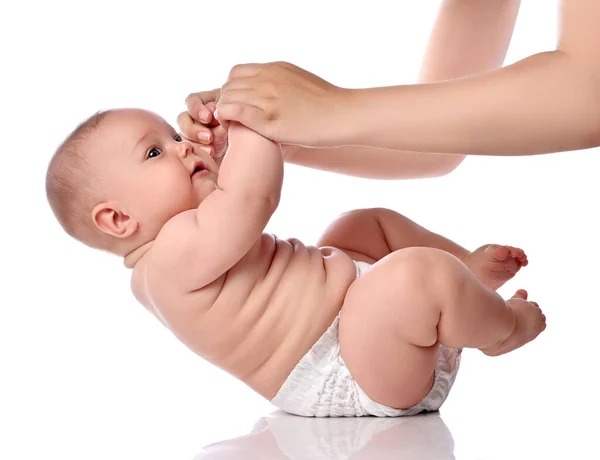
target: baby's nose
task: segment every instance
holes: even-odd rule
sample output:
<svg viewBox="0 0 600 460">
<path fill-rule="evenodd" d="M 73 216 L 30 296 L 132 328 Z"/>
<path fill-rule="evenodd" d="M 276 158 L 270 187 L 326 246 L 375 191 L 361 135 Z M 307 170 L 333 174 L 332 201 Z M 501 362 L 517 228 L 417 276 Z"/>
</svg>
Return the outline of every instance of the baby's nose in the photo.
<svg viewBox="0 0 600 460">
<path fill-rule="evenodd" d="M 177 155 L 182 158 L 185 158 L 192 150 L 193 152 L 193 147 L 189 141 L 184 140 L 184 141 L 177 143 L 176 148 Z"/>
</svg>

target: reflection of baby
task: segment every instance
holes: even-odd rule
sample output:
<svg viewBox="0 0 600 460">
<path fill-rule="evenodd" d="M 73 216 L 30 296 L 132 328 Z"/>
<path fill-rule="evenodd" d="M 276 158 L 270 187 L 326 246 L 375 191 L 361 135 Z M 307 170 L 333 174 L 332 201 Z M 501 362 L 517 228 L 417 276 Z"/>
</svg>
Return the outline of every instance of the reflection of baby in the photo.
<svg viewBox="0 0 600 460">
<path fill-rule="evenodd" d="M 272 416 L 260 418 L 250 434 L 206 446 L 193 460 L 237 460 L 241 459 L 304 460 L 311 459 L 328 460 L 384 460 L 389 459 L 454 460 L 454 443 L 451 433 L 439 415 L 430 414 L 407 418 L 340 418 L 332 419 L 295 417 L 282 413 L 276 413 Z"/>
<path fill-rule="evenodd" d="M 193 351 L 241 380 L 282 409 L 295 414 L 317 416 L 403 415 L 437 410 L 444 401 L 457 373 L 461 347 L 478 348 L 490 355 L 506 354 L 535 338 L 545 327 L 545 318 L 536 303 L 527 301 L 523 290 L 506 302 L 494 291 L 528 262 L 523 250 L 492 244 L 471 252 L 387 209 L 356 210 L 343 215 L 331 224 L 314 247 L 294 239 L 284 240 L 262 232 L 279 203 L 283 174 L 281 147 L 238 124 L 230 125 L 228 150 L 220 168 L 211 156 L 181 138 L 162 118 L 143 110 L 125 109 L 99 113 L 79 126 L 60 147 L 50 163 L 47 178 L 47 197 L 61 225 L 69 234 L 88 245 L 124 257 L 126 266 L 133 269 L 131 287 L 136 298 Z"/>
</svg>

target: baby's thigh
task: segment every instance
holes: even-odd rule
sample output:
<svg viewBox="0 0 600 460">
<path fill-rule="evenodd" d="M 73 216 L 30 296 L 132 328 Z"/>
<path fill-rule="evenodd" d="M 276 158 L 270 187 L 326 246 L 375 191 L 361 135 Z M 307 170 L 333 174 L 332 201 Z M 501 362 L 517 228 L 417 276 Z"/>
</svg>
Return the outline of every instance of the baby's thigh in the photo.
<svg viewBox="0 0 600 460">
<path fill-rule="evenodd" d="M 438 321 L 427 310 L 427 286 L 420 284 L 418 277 L 425 267 L 418 267 L 420 254 L 412 249 L 399 251 L 390 255 L 373 265 L 370 269 L 354 282 L 348 292 L 340 314 L 339 338 L 342 357 L 357 383 L 371 399 L 381 404 L 398 409 L 409 408 L 422 400 L 431 389 L 438 357 L 436 325 Z"/>
</svg>

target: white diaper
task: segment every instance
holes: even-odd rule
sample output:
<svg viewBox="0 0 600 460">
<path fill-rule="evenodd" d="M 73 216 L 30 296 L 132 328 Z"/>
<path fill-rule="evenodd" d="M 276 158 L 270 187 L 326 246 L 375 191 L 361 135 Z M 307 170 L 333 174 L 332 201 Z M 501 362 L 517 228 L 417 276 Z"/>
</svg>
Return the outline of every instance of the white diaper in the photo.
<svg viewBox="0 0 600 460">
<path fill-rule="evenodd" d="M 291 414 L 316 417 L 347 417 L 366 416 L 393 417 L 413 415 L 423 412 L 430 412 L 438 410 L 446 399 L 453 384 L 460 364 L 461 350 L 450 349 L 440 345 L 440 353 L 436 369 L 433 387 L 425 398 L 419 403 L 408 409 L 394 409 L 375 402 L 359 387 L 350 373 L 340 353 L 338 335 L 339 315 L 327 330 L 296 366 L 272 401 L 275 406 Z M 363 262 L 355 262 L 357 269 L 357 277 L 371 266 Z"/>
</svg>

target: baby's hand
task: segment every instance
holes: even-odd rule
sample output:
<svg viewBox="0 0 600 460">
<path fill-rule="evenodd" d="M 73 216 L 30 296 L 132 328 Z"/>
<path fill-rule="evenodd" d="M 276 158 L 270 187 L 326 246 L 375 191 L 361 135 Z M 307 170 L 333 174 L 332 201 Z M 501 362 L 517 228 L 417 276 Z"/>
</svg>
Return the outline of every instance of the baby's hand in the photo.
<svg viewBox="0 0 600 460">
<path fill-rule="evenodd" d="M 198 142 L 203 145 L 203 149 L 212 156 L 216 158 L 222 157 L 225 153 L 228 145 L 227 140 L 227 130 L 223 128 L 214 116 L 216 106 L 216 102 L 220 93 L 220 88 L 206 92 L 192 93 L 186 99 L 187 111 L 180 114 L 177 119 L 178 123 L 183 135 L 191 141 Z"/>
</svg>

